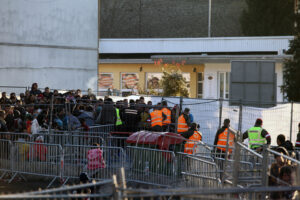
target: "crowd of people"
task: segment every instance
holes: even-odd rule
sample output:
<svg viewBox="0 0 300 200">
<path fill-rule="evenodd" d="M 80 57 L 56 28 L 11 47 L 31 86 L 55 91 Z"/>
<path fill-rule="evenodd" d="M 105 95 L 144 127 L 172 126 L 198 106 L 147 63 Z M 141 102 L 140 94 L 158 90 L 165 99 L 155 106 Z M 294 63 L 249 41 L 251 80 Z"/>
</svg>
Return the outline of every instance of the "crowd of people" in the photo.
<svg viewBox="0 0 300 200">
<path fill-rule="evenodd" d="M 133 99 L 129 100 L 126 99 L 115 102 L 108 97 L 97 99 L 95 95 L 91 92 L 83 96 L 80 90 L 72 90 L 60 94 L 58 90 L 50 91 L 49 87 L 46 87 L 43 92 L 39 89 L 37 83 L 33 83 L 31 89 L 22 93 L 17 96 L 15 92 L 7 96 L 6 92 L 2 92 L 2 96 L 0 99 L 0 132 L 25 132 L 35 134 L 43 129 L 70 130 L 81 128 L 87 129 L 96 124 L 114 124 L 117 131 L 121 131 L 134 132 L 139 130 L 168 131 L 175 131 L 176 117 L 179 122 L 178 132 L 185 132 L 192 127 L 193 117 L 189 112 L 189 109 L 185 109 L 183 113 L 176 116 L 176 112 L 177 104 L 172 108 L 168 107 L 166 100 L 153 106 L 151 101 L 145 102 L 144 96 L 134 101 Z M 186 127 L 181 126 L 183 121 L 186 123 Z M 190 134 L 184 135 L 185 138 Z"/>
<path fill-rule="evenodd" d="M 38 88 L 38 83 L 33 83 L 31 89 L 22 93 L 17 96 L 14 92 L 7 96 L 6 92 L 2 92 L 2 96 L 0 99 L 0 132 L 26 132 L 32 134 L 37 134 L 41 129 L 74 130 L 80 128 L 87 130 L 92 126 L 96 124 L 104 125 L 113 124 L 116 131 L 127 132 L 135 132 L 141 130 L 148 130 L 160 132 L 165 131 L 176 132 L 185 138 L 191 141 L 202 141 L 202 134 L 199 130 L 199 124 L 195 123 L 188 107 L 181 111 L 177 104 L 171 108 L 165 100 L 153 106 L 151 101 L 145 102 L 144 96 L 134 101 L 125 99 L 115 102 L 108 97 L 98 99 L 89 89 L 88 94 L 82 95 L 81 90 L 71 90 L 62 94 L 57 90 L 50 91 L 49 87 L 46 87 L 43 92 Z M 248 139 L 249 146 L 253 151 L 261 152 L 263 144 L 271 145 L 271 137 L 267 130 L 262 128 L 263 120 L 258 118 L 253 126 L 242 134 L 242 140 Z M 225 119 L 223 125 L 217 132 L 215 136 L 216 153 L 222 157 L 231 155 L 236 136 L 229 131 L 230 123 L 230 119 Z M 293 173 L 292 167 L 281 157 L 277 156 L 274 163 L 271 168 L 270 185 L 277 185 L 281 183 L 273 177 L 285 179 Z M 285 155 L 293 157 L 294 147 L 290 141 L 286 140 L 284 135 L 279 135 L 277 139 L 278 146 L 275 150 Z M 192 155 L 195 151 L 195 143 L 191 142 L 186 142 L 184 152 Z M 300 147 L 300 122 L 299 124 L 299 132 L 297 136 L 296 147 Z"/>
</svg>

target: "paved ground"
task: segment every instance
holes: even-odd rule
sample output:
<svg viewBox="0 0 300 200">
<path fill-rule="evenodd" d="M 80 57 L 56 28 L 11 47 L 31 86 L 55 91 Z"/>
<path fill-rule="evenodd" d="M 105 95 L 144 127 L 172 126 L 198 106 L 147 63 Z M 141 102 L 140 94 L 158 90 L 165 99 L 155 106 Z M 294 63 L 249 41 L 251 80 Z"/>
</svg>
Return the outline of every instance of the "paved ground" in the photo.
<svg viewBox="0 0 300 200">
<path fill-rule="evenodd" d="M 40 189 L 38 188 L 44 189 L 47 187 L 51 180 L 47 179 L 32 179 L 25 181 L 19 178 L 14 179 L 9 185 L 8 180 L 10 179 L 4 179 L 0 180 L 0 193 L 14 193 L 27 192 L 32 191 Z M 56 182 L 52 185 L 55 187 L 59 187 L 59 182 Z"/>
<path fill-rule="evenodd" d="M 0 184 L 0 190 L 2 194 L 5 193 L 15 193 L 26 192 L 30 191 L 37 190 L 40 188 L 46 188 L 48 184 L 47 182 L 40 182 L 35 181 L 27 182 L 21 181 L 16 182 L 16 181 L 9 184 L 7 182 L 1 181 Z"/>
</svg>

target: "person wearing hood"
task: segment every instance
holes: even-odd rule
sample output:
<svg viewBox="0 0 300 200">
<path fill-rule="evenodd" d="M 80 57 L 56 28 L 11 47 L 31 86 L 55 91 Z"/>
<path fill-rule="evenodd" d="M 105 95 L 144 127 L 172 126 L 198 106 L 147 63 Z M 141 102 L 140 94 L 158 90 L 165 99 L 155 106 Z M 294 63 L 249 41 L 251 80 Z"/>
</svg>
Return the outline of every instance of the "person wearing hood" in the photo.
<svg viewBox="0 0 300 200">
<path fill-rule="evenodd" d="M 95 122 L 94 119 L 93 108 L 92 106 L 88 106 L 85 110 L 86 111 L 82 111 L 78 117 L 79 121 L 80 119 L 84 119 L 87 126 L 93 126 Z"/>
<path fill-rule="evenodd" d="M 70 127 L 70 130 L 74 130 L 80 127 L 81 125 L 81 124 L 77 117 L 76 117 L 69 112 L 64 116 L 63 121 L 63 126 L 65 130 L 68 130 Z"/>
<path fill-rule="evenodd" d="M 97 123 L 104 125 L 111 124 L 116 124 L 117 116 L 116 111 L 114 107 L 113 102 L 111 98 L 107 98 L 104 102 L 104 105 L 102 106 L 102 110 L 100 114 L 97 119 Z"/>
<path fill-rule="evenodd" d="M 295 147 L 300 148 L 300 122 L 298 125 L 298 131 L 297 138 L 296 142 Z"/>
</svg>

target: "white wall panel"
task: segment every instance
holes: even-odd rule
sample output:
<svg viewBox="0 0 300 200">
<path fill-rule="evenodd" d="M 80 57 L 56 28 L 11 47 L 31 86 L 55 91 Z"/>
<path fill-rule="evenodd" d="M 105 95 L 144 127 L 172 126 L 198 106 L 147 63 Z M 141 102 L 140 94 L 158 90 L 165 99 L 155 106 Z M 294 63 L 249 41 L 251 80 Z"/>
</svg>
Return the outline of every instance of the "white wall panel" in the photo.
<svg viewBox="0 0 300 200">
<path fill-rule="evenodd" d="M 34 82 L 38 82 L 40 87 L 48 86 L 51 88 L 68 89 L 75 88 L 86 89 L 89 87 L 96 89 L 97 71 L 98 65 L 97 61 L 98 55 L 98 0 L 13 0 L 0 0 L 0 85 L 27 86 Z"/>
</svg>

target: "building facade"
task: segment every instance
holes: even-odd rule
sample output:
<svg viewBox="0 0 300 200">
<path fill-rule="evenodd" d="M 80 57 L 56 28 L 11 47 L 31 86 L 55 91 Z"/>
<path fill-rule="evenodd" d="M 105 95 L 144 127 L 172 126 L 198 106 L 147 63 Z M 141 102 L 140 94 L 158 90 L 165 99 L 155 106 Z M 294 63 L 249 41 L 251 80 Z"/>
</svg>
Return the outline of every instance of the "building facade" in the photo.
<svg viewBox="0 0 300 200">
<path fill-rule="evenodd" d="M 233 74 L 231 70 L 234 61 L 242 61 L 249 64 L 264 62 L 268 62 L 272 64 L 275 72 L 274 87 L 274 92 L 273 96 L 276 101 L 283 101 L 283 95 L 280 88 L 283 82 L 283 61 L 290 56 L 283 54 L 289 47 L 289 41 L 294 38 L 291 36 L 281 36 L 279 37 L 243 37 L 221 38 L 207 38 L 153 39 L 101 39 L 99 52 L 100 56 L 98 74 L 98 89 L 103 91 L 109 88 L 124 91 L 131 89 L 143 91 L 148 91 L 152 87 L 154 81 L 161 78 L 162 71 L 161 66 L 155 65 L 155 61 L 162 60 L 166 63 L 179 62 L 185 61 L 185 65 L 181 67 L 184 76 L 188 83 L 191 98 L 196 98 L 215 99 L 219 98 L 230 99 L 231 90 L 234 92 L 234 88 L 229 87 L 234 83 L 229 79 Z M 265 70 L 259 70 L 262 78 L 266 77 Z M 249 87 L 246 85 L 245 91 Z"/>
</svg>

